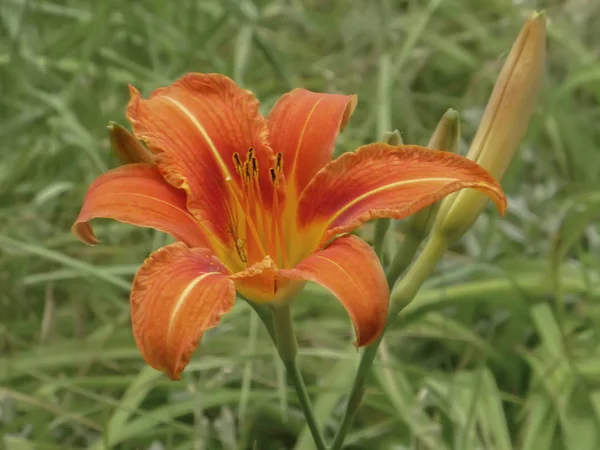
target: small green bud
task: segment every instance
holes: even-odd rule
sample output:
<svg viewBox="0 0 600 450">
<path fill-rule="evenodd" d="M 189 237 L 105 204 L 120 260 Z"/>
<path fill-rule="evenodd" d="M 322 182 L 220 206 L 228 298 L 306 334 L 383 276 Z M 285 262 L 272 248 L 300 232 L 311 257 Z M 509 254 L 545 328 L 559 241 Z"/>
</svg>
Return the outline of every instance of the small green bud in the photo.
<svg viewBox="0 0 600 450">
<path fill-rule="evenodd" d="M 109 130 L 111 146 L 116 155 L 121 161 L 124 164 L 140 163 L 142 162 L 152 164 L 151 155 L 149 151 L 124 127 L 114 122 L 110 122 L 107 128 Z"/>
<path fill-rule="evenodd" d="M 454 109 L 448 109 L 441 118 L 429 141 L 427 147 L 432 149 L 450 152 L 454 153 L 458 153 L 460 140 L 460 119 L 458 111 Z M 441 202 L 436 202 L 430 206 L 421 210 L 413 215 L 406 221 L 405 232 L 421 240 L 427 237 L 431 230 L 435 221 Z"/>
</svg>

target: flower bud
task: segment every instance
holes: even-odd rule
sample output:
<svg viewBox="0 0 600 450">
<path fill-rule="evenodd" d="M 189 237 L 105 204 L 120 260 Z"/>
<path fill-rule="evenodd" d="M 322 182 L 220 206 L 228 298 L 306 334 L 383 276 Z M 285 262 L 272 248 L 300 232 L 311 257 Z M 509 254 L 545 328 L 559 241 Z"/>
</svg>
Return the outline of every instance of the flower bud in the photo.
<svg viewBox="0 0 600 450">
<path fill-rule="evenodd" d="M 444 114 L 438 123 L 427 145 L 428 148 L 455 153 L 459 152 L 460 132 L 460 119 L 458 111 L 454 109 L 448 109 Z M 416 238 L 422 240 L 429 234 L 433 225 L 440 206 L 441 201 L 419 211 L 408 218 L 405 227 L 405 232 L 412 235 Z"/>
<path fill-rule="evenodd" d="M 108 127 L 112 149 L 123 164 L 128 164 L 144 162 L 145 163 L 152 164 L 150 152 L 124 127 L 114 122 L 110 122 Z"/>
<path fill-rule="evenodd" d="M 460 118 L 457 110 L 450 108 L 444 114 L 438 123 L 426 147 L 436 150 L 449 151 L 447 152 L 458 153 L 460 137 Z"/>
<path fill-rule="evenodd" d="M 384 133 L 382 137 L 381 141 L 390 145 L 397 146 L 403 145 L 403 140 L 399 131 L 396 129 L 397 130 L 386 132 Z"/>
<path fill-rule="evenodd" d="M 526 22 L 516 40 L 500 73 L 467 156 L 486 169 L 499 180 L 503 177 L 526 131 L 533 112 L 536 97 L 539 90 L 544 69 L 545 57 L 546 30 L 544 13 L 534 13 Z M 487 203 L 488 197 L 474 190 L 468 189 L 448 197 L 442 203 L 435 226 L 437 231 L 451 240 L 459 239 L 472 225 Z"/>
</svg>

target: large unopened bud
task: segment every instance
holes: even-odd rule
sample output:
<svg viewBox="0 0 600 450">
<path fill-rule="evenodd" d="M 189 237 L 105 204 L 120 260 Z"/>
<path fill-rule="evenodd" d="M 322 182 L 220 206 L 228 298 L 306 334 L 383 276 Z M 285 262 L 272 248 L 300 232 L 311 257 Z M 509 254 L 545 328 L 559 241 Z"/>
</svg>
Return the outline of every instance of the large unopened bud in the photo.
<svg viewBox="0 0 600 450">
<path fill-rule="evenodd" d="M 525 23 L 512 48 L 498 78 L 467 156 L 489 171 L 496 179 L 501 180 L 509 166 L 525 134 L 534 109 L 535 102 L 540 86 L 545 64 L 546 38 L 545 17 L 543 13 L 534 13 Z M 470 228 L 487 203 L 488 197 L 474 190 L 468 189 L 446 198 L 443 202 L 438 214 L 435 226 L 436 232 L 443 234 L 450 240 L 456 240 Z"/>
</svg>

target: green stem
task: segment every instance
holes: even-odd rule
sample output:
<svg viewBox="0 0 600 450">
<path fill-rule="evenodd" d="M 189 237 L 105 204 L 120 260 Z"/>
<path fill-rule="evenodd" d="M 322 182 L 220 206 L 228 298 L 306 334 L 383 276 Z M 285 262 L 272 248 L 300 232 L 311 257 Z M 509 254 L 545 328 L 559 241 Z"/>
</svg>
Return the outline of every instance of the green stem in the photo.
<svg viewBox="0 0 600 450">
<path fill-rule="evenodd" d="M 383 335 L 383 332 L 378 339 L 372 344 L 364 349 L 350 394 L 343 418 L 337 431 L 332 444 L 329 450 L 338 450 L 342 448 L 343 443 L 353 421 L 356 412 L 362 399 L 364 392 L 364 387 L 368 373 L 373 362 Z"/>
<path fill-rule="evenodd" d="M 326 450 L 327 446 L 319 428 L 303 378 L 298 366 L 294 360 L 287 364 L 286 367 L 287 372 L 294 386 L 300 403 L 302 408 L 310 431 L 316 446 L 317 450 Z"/>
<path fill-rule="evenodd" d="M 386 328 L 395 320 L 398 315 L 414 298 L 423 284 L 434 269 L 448 247 L 447 241 L 438 234 L 433 234 L 425 246 L 422 252 L 398 285 L 392 292 L 390 296 L 390 303 L 391 305 L 386 324 Z"/>
<path fill-rule="evenodd" d="M 263 323 L 269 334 L 275 344 L 275 334 L 273 322 L 272 317 L 270 313 L 268 308 L 264 305 L 253 302 L 247 299 L 238 293 L 238 296 L 249 304 L 249 305 L 257 314 Z"/>
<path fill-rule="evenodd" d="M 383 251 L 383 245 L 385 241 L 386 234 L 389 228 L 391 223 L 391 219 L 387 218 L 376 220 L 375 227 L 373 246 L 375 252 L 383 261 L 382 249 Z"/>
<path fill-rule="evenodd" d="M 346 435 L 349 430 L 363 395 L 365 382 L 386 329 L 392 324 L 401 310 L 409 304 L 432 271 L 447 248 L 445 240 L 434 234 L 428 242 L 421 254 L 398 285 L 392 292 L 390 299 L 391 306 L 385 328 L 377 340 L 365 349 L 362 355 L 343 418 L 330 450 L 341 450 Z"/>
<path fill-rule="evenodd" d="M 402 275 L 412 262 L 416 253 L 419 248 L 423 238 L 412 233 L 407 233 L 389 268 L 386 277 L 390 289 L 393 287 L 398 278 Z"/>
<path fill-rule="evenodd" d="M 272 318 L 272 322 L 274 326 L 275 343 L 280 357 L 285 364 L 296 359 L 297 351 L 297 343 L 293 325 L 291 310 L 291 306 L 287 304 L 282 306 L 275 306 L 271 308 Z"/>
<path fill-rule="evenodd" d="M 301 373 L 298 366 L 296 357 L 297 353 L 297 343 L 293 325 L 290 305 L 278 306 L 271 308 L 274 328 L 275 341 L 278 353 L 286 369 L 288 375 L 296 391 L 298 398 L 317 449 L 322 450 L 327 449 L 324 439 L 319 429 L 308 393 Z"/>
</svg>

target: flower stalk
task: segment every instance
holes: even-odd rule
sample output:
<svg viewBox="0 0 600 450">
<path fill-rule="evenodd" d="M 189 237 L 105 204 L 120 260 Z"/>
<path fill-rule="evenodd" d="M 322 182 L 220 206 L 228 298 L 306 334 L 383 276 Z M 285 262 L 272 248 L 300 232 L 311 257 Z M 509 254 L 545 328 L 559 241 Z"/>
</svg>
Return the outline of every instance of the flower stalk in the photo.
<svg viewBox="0 0 600 450">
<path fill-rule="evenodd" d="M 534 13 L 525 24 L 514 44 L 499 77 L 468 155 L 472 159 L 490 171 L 496 178 L 501 179 L 508 167 L 526 130 L 533 111 L 535 98 L 539 89 L 544 64 L 546 31 L 544 13 Z M 390 308 L 384 330 L 377 340 L 364 350 L 350 395 L 348 404 L 330 450 L 341 450 L 346 435 L 349 430 L 363 394 L 365 381 L 376 355 L 377 350 L 385 332 L 406 306 L 410 304 L 449 246 L 470 228 L 488 201 L 471 189 L 446 197 L 438 212 L 431 235 L 422 252 L 390 295 Z M 411 257 L 415 254 L 421 241 L 431 230 L 430 212 L 421 211 L 419 219 L 411 218 L 411 230 L 403 246 Z M 409 257 L 397 256 L 398 260 L 387 274 L 387 281 L 391 286 L 409 263 Z M 456 126 L 456 144 L 459 131 Z M 434 204 L 427 209 L 434 209 Z"/>
<path fill-rule="evenodd" d="M 323 437 L 320 431 L 303 377 L 297 363 L 297 341 L 294 329 L 291 310 L 291 306 L 289 302 L 285 302 L 285 304 L 271 308 L 272 318 L 275 340 L 275 344 L 279 355 L 284 365 L 289 378 L 294 387 L 311 433 L 316 446 L 317 450 L 326 450 L 327 448 Z"/>
<path fill-rule="evenodd" d="M 286 364 L 291 361 L 295 360 L 297 353 L 297 342 L 294 330 L 290 304 L 286 303 L 285 305 L 272 307 L 271 310 L 274 328 L 275 342 L 278 353 L 282 361 Z"/>
</svg>

